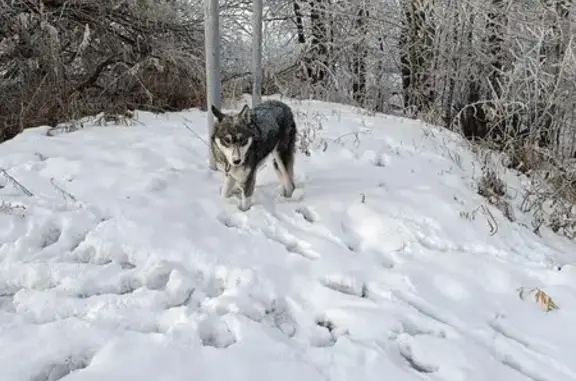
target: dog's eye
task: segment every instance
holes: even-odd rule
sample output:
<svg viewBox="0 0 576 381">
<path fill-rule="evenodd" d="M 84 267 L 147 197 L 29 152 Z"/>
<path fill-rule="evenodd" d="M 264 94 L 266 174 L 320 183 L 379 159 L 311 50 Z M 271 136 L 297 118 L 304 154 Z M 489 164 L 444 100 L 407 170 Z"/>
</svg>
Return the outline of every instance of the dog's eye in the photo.
<svg viewBox="0 0 576 381">
<path fill-rule="evenodd" d="M 222 141 L 225 145 L 230 145 L 231 143 L 231 138 L 227 136 L 223 138 Z"/>
</svg>

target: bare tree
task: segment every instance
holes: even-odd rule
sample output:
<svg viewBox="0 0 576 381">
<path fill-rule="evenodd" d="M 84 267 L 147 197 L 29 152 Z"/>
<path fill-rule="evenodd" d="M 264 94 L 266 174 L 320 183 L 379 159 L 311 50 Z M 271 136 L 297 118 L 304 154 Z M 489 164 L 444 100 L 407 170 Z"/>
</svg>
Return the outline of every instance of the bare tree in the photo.
<svg viewBox="0 0 576 381">
<path fill-rule="evenodd" d="M 358 13 L 356 21 L 356 27 L 359 34 L 359 39 L 355 42 L 353 50 L 354 50 L 353 66 L 352 71 L 354 76 L 354 80 L 352 86 L 353 100 L 360 106 L 364 106 L 366 95 L 366 84 L 367 78 L 366 66 L 367 52 L 366 41 L 368 34 L 366 17 L 370 15 L 365 3 L 360 3 L 358 6 Z"/>
<path fill-rule="evenodd" d="M 427 112 L 434 102 L 434 95 L 432 85 L 431 71 L 434 60 L 434 49 L 433 45 L 435 32 L 433 24 L 430 20 L 434 4 L 432 0 L 405 0 L 403 7 L 404 17 L 402 21 L 403 26 L 399 42 L 401 70 L 405 106 L 413 108 L 415 113 Z"/>
</svg>

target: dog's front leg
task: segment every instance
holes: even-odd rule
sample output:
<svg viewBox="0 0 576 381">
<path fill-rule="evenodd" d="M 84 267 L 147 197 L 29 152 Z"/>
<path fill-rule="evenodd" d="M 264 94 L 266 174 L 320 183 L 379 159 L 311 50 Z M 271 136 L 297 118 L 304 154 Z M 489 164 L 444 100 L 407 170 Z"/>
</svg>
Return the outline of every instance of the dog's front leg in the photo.
<svg viewBox="0 0 576 381">
<path fill-rule="evenodd" d="M 254 191 L 255 185 L 255 181 L 256 179 L 254 171 L 248 177 L 245 182 L 242 183 L 241 192 L 242 190 L 241 199 L 238 208 L 242 211 L 247 211 L 252 205 L 252 196 Z"/>
<path fill-rule="evenodd" d="M 221 196 L 224 198 L 228 198 L 232 196 L 234 188 L 236 184 L 236 180 L 229 174 L 227 173 L 225 178 L 224 183 L 221 189 Z"/>
</svg>

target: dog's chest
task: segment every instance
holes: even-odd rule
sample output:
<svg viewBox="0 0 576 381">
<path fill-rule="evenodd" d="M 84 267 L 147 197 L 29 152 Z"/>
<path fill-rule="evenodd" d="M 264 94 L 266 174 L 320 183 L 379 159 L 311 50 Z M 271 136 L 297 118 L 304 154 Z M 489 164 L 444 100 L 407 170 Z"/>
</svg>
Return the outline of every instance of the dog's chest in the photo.
<svg viewBox="0 0 576 381">
<path fill-rule="evenodd" d="M 228 173 L 228 174 L 233 177 L 236 181 L 241 182 L 245 182 L 251 172 L 251 168 L 242 166 L 238 167 L 232 167 Z"/>
</svg>

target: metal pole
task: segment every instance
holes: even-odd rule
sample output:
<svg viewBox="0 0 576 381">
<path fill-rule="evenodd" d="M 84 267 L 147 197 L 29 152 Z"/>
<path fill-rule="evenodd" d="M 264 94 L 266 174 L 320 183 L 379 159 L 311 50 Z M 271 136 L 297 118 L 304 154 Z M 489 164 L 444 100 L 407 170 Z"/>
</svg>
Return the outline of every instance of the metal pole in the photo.
<svg viewBox="0 0 576 381">
<path fill-rule="evenodd" d="M 252 31 L 253 29 L 252 44 L 252 102 L 253 106 L 261 102 L 262 94 L 262 28 L 263 6 L 263 0 L 253 0 Z"/>
<path fill-rule="evenodd" d="M 219 16 L 219 0 L 204 0 L 205 14 L 205 23 L 204 27 L 205 35 L 205 52 L 206 74 L 207 125 L 209 136 L 211 136 L 214 128 L 214 116 L 211 109 L 213 105 L 220 109 L 221 105 L 220 49 Z M 216 171 L 216 166 L 214 156 L 210 145 L 209 152 L 209 168 Z"/>
</svg>

